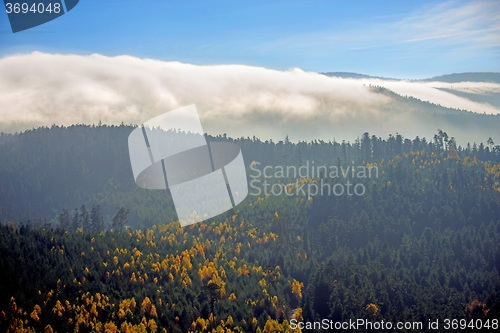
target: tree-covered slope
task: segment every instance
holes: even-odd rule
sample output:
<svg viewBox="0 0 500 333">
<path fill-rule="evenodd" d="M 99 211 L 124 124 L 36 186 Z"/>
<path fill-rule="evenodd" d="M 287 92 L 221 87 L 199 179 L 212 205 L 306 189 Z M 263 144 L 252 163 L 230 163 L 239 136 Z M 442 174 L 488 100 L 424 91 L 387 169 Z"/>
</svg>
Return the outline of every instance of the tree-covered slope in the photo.
<svg viewBox="0 0 500 333">
<path fill-rule="evenodd" d="M 378 177 L 360 178 L 348 173 L 345 178 L 319 173 L 298 179 L 292 176 L 279 179 L 291 194 L 299 186 L 315 188 L 313 184 L 344 184 L 348 181 L 363 183 L 364 195 L 251 195 L 234 209 L 209 220 L 180 229 L 168 194 L 137 189 L 134 185 L 123 143 L 132 127 L 81 127 L 41 129 L 15 136 L 2 136 L 2 156 L 8 157 L 2 165 L 2 196 L 16 204 L 17 216 L 12 210 L 2 216 L 7 225 L 0 227 L 0 326 L 2 330 L 131 332 L 135 331 L 202 332 L 220 331 L 261 332 L 291 331 L 291 323 L 328 319 L 337 322 L 359 319 L 373 321 L 426 323 L 430 320 L 461 319 L 479 319 L 491 326 L 499 318 L 500 224 L 500 167 L 497 148 L 492 144 L 460 148 L 442 131 L 431 140 L 405 139 L 398 135 L 383 139 L 364 135 L 354 143 L 317 142 L 293 144 L 287 141 L 275 143 L 251 139 L 235 140 L 243 150 L 250 180 L 257 177 L 255 166 L 287 166 L 319 165 L 377 167 Z M 98 231 L 88 228 L 82 223 L 93 205 L 101 205 L 108 228 Z M 55 216 L 52 227 L 21 212 L 34 203 L 48 207 L 48 219 Z M 122 205 L 130 211 L 128 230 L 110 230 L 111 218 Z M 62 178 L 63 195 L 51 188 L 49 170 Z M 64 208 L 77 225 L 69 231 L 61 224 Z M 15 192 L 23 182 L 28 189 L 38 182 L 40 197 L 29 191 Z M 48 158 L 41 147 L 50 147 L 59 140 L 58 153 Z M 35 171 L 30 161 L 38 161 L 42 176 L 22 175 Z M 15 154 L 16 149 L 27 150 L 29 145 L 32 150 L 26 154 Z M 2 199 L 1 211 L 11 210 Z M 5 191 L 3 184 L 11 184 L 12 193 Z M 233 140 L 218 136 L 210 141 Z M 95 168 L 106 160 L 108 168 Z M 277 184 L 278 179 L 266 177 L 271 184 Z"/>
</svg>

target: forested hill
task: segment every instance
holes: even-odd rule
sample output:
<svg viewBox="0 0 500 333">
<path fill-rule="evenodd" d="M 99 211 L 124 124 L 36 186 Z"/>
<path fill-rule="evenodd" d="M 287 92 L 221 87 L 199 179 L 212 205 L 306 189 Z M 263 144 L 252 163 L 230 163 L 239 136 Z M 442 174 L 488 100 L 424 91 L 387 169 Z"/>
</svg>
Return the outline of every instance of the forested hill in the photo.
<svg viewBox="0 0 500 333">
<path fill-rule="evenodd" d="M 500 83 L 500 73 L 483 73 L 478 72 L 474 73 L 459 73 L 444 75 L 423 80 L 426 81 L 436 81 L 452 83 L 463 82 L 485 82 Z"/>
<path fill-rule="evenodd" d="M 139 189 L 134 183 L 128 154 L 127 139 L 134 126 L 97 126 L 75 125 L 70 127 L 40 128 L 16 134 L 0 134 L 0 195 L 2 202 L 0 209 L 0 222 L 29 220 L 36 225 L 46 222 L 54 222 L 55 217 L 64 209 L 73 210 L 85 205 L 89 208 L 98 204 L 109 221 L 121 206 L 131 209 L 130 224 L 134 227 L 152 226 L 160 221 L 167 222 L 176 218 L 169 195 L 162 192 Z M 441 153 L 454 145 L 460 156 L 498 162 L 500 147 L 492 142 L 464 147 L 457 147 L 451 134 L 441 131 L 429 140 L 422 138 L 404 138 L 397 134 L 384 139 L 364 134 L 354 142 L 328 142 L 320 141 L 291 143 L 285 138 L 280 142 L 262 141 L 257 138 L 242 138 L 234 140 L 225 136 L 209 137 L 209 141 L 234 141 L 241 147 L 247 167 L 254 160 L 264 165 L 302 165 L 309 161 L 321 165 L 355 165 L 392 158 L 397 155 L 414 151 Z M 151 206 L 155 206 L 155 215 L 144 208 L 146 202 Z"/>
<path fill-rule="evenodd" d="M 431 140 L 402 138 L 398 135 L 383 139 L 364 134 L 353 143 L 317 142 L 292 144 L 286 140 L 276 143 L 250 139 L 234 140 L 242 148 L 250 180 L 268 181 L 276 187 L 276 194 L 255 193 L 253 186 L 247 198 L 234 209 L 211 219 L 185 228 L 179 227 L 168 191 L 140 190 L 133 182 L 126 140 L 133 127 L 73 126 L 68 128 L 42 128 L 20 134 L 0 136 L 0 209 L 4 225 L 0 226 L 0 330 L 10 332 L 279 332 L 291 332 L 294 323 L 327 319 L 337 322 L 355 320 L 423 323 L 406 332 L 426 331 L 428 320 L 441 322 L 438 331 L 446 332 L 444 319 L 453 319 L 473 332 L 480 325 L 494 331 L 500 316 L 500 149 L 491 141 L 477 146 L 457 147 L 452 136 L 440 130 Z M 331 185 L 346 189 L 347 181 L 363 185 L 363 194 L 301 195 L 297 188 Z M 298 177 L 291 175 L 277 179 L 280 166 L 310 166 L 314 160 L 314 166 L 334 166 L 325 171 Z M 329 171 L 358 165 L 355 173 L 347 172 L 335 178 Z M 357 170 L 374 170 L 372 177 L 360 177 Z M 257 173 L 256 168 L 263 172 L 264 165 L 272 167 L 265 177 Z M 208 141 L 229 141 L 226 137 L 211 137 Z M 334 331 L 324 329 L 306 331 Z"/>
<path fill-rule="evenodd" d="M 435 81 L 451 83 L 466 82 L 481 82 L 500 83 L 500 73 L 486 72 L 472 72 L 468 73 L 458 73 L 442 75 L 429 78 L 421 80 L 413 80 L 416 81 L 423 81 L 430 82 Z M 368 79 L 395 80 L 399 79 L 367 75 L 363 74 L 346 72 L 327 72 L 322 74 L 329 76 L 333 76 L 337 77 L 357 79 Z"/>
</svg>

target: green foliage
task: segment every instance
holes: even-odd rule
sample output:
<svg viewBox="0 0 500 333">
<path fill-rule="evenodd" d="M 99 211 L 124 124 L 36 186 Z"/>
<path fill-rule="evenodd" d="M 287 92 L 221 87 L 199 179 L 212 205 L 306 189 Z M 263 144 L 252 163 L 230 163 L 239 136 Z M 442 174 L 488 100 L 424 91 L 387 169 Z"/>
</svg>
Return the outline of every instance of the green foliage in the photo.
<svg viewBox="0 0 500 333">
<path fill-rule="evenodd" d="M 127 223 L 128 223 L 127 218 L 127 217 L 130 212 L 131 211 L 126 209 L 122 206 L 118 211 L 116 215 L 114 216 L 112 220 L 112 224 L 113 228 L 119 228 L 120 230 L 120 232 Z"/>
<path fill-rule="evenodd" d="M 116 145 L 132 128 L 122 127 L 83 127 L 42 129 L 3 139 L 0 148 L 11 160 L 1 165 L 0 182 L 3 201 L 0 207 L 5 225 L 0 227 L 0 330 L 12 331 L 22 325 L 42 332 L 48 324 L 55 331 L 94 331 L 108 329 L 151 332 L 165 328 L 169 332 L 228 330 L 246 332 L 285 330 L 291 318 L 344 320 L 362 318 L 390 321 L 423 321 L 439 318 L 498 318 L 500 306 L 500 187 L 499 151 L 494 146 L 458 147 L 442 130 L 431 143 L 421 139 L 409 140 L 397 135 L 384 140 L 365 134 L 355 143 L 317 142 L 293 144 L 287 141 L 275 143 L 251 139 L 236 139 L 246 158 L 271 165 L 301 165 L 308 160 L 327 165 L 373 165 L 379 168 L 379 178 L 359 180 L 367 187 L 364 196 L 319 196 L 311 198 L 296 196 L 250 196 L 233 210 L 204 222 L 180 229 L 168 197 L 135 188 L 128 165 L 114 164 L 125 159 Z M 33 145 L 32 136 L 42 143 L 52 140 L 42 152 L 50 154 L 49 146 L 69 134 L 79 139 L 80 146 L 72 149 L 60 144 L 50 159 L 39 155 L 35 149 L 25 160 L 13 151 Z M 26 160 L 48 163 L 39 176 L 31 178 Z M 109 160 L 90 153 L 98 144 L 109 148 Z M 64 181 L 55 187 L 48 186 L 55 178 L 47 174 L 53 166 Z M 49 220 L 55 217 L 55 227 L 31 218 L 34 211 Z M 113 172 L 97 167 L 106 161 Z M 36 187 L 43 185 L 46 196 L 41 196 Z M 81 207 L 72 213 L 66 207 Z M 93 134 L 87 140 L 81 132 Z M 231 140 L 223 136 L 211 140 Z M 19 170 L 29 173 L 23 179 Z M 84 151 L 93 164 L 83 158 Z M 115 134 L 121 138 L 112 144 Z"/>
</svg>

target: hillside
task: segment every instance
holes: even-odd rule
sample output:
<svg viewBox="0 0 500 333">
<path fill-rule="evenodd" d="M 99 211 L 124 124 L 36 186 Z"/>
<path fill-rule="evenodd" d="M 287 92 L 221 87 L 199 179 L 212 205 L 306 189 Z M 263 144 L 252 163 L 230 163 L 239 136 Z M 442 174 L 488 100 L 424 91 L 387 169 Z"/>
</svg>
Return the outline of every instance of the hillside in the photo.
<svg viewBox="0 0 500 333">
<path fill-rule="evenodd" d="M 372 79 L 391 80 L 396 80 L 398 79 L 389 78 L 385 77 L 368 75 L 364 74 L 349 72 L 323 72 L 325 73 L 320 73 L 322 74 L 331 77 L 347 78 L 356 79 Z"/>
<path fill-rule="evenodd" d="M 494 325 L 500 317 L 499 253 L 500 165 L 499 147 L 490 144 L 457 148 L 446 132 L 438 132 L 433 139 L 406 139 L 399 135 L 383 139 L 365 134 L 353 143 L 316 141 L 298 144 L 244 139 L 233 140 L 242 148 L 250 179 L 286 184 L 288 192 L 296 195 L 251 194 L 236 208 L 209 220 L 184 228 L 179 227 L 168 192 L 138 189 L 134 184 L 126 151 L 126 139 L 133 127 L 73 126 L 68 128 L 42 128 L 20 134 L 0 136 L 0 188 L 2 220 L 7 224 L 0 227 L 0 329 L 9 332 L 27 330 L 134 332 L 209 332 L 213 330 L 237 332 L 292 332 L 290 324 L 326 318 L 338 322 L 359 318 L 373 321 L 426 323 L 437 318 L 463 319 L 470 324 Z M 366 178 L 350 172 L 338 178 L 321 172 L 298 178 L 291 175 L 279 179 L 277 166 L 309 166 L 313 165 L 377 167 L 377 176 Z M 346 185 L 347 181 L 364 185 L 364 195 L 303 195 L 296 191 L 297 185 L 309 188 L 315 184 Z M 124 221 L 126 228 L 111 225 L 119 206 L 131 211 Z M 257 174 L 255 168 L 264 171 L 264 166 L 273 166 L 272 178 Z M 210 141 L 234 141 L 226 136 L 209 137 Z M 102 221 L 101 230 L 94 227 Z"/>
<path fill-rule="evenodd" d="M 419 81 L 430 82 L 434 81 L 451 83 L 468 82 L 481 82 L 496 83 L 500 83 L 500 73 L 484 72 L 472 72 L 470 73 L 459 73 L 447 74 L 436 76 L 430 78 L 415 80 L 413 81 Z M 349 72 L 325 72 L 321 73 L 327 76 L 336 77 L 358 79 L 370 79 L 393 80 L 399 80 L 395 78 L 390 78 L 379 76 L 375 76 L 357 73 Z"/>
<path fill-rule="evenodd" d="M 459 73 L 443 75 L 429 78 L 422 81 L 436 81 L 452 83 L 465 82 L 483 82 L 496 83 L 500 83 L 500 73 L 488 73 L 490 72 L 480 73 Z"/>
<path fill-rule="evenodd" d="M 0 221 L 23 219 L 44 219 L 51 223 L 64 208 L 74 210 L 84 204 L 89 207 L 99 204 L 109 218 L 122 206 L 133 207 L 130 219 L 135 227 L 152 226 L 157 216 L 142 207 L 147 202 L 163 213 L 161 218 L 168 222 L 175 218 L 171 202 L 165 206 L 165 195 L 159 191 L 144 190 L 135 185 L 130 164 L 127 142 L 128 136 L 135 126 L 98 126 L 74 125 L 70 127 L 59 127 L 41 128 L 16 134 L 0 134 L 0 155 L 4 161 L 0 165 L 0 196 L 4 199 L 0 209 Z M 299 166 L 309 160 L 326 165 L 334 165 L 354 162 L 358 163 L 390 158 L 397 154 L 427 148 L 436 150 L 436 135 L 426 141 L 423 137 L 410 139 L 398 134 L 385 139 L 365 134 L 364 140 L 357 139 L 351 143 L 343 141 L 318 141 L 294 143 L 280 141 L 276 142 L 251 138 L 232 139 L 226 136 L 209 136 L 210 141 L 233 141 L 241 147 L 248 169 L 250 161 L 257 161 L 263 165 L 277 165 L 290 164 Z M 486 141 L 480 144 L 473 143 L 457 148 L 460 154 L 472 158 L 475 154 L 480 158 L 498 161 L 498 145 L 488 145 Z M 452 119 L 464 114 L 454 110 L 447 110 L 435 106 L 428 111 L 438 117 Z M 366 153 L 366 145 L 375 146 L 372 156 Z M 467 113 L 471 120 L 480 117 L 472 113 Z M 448 132 L 447 136 L 456 143 L 453 133 Z M 484 121 L 482 127 L 495 126 Z M 380 90 L 387 95 L 392 92 Z M 407 99 L 399 97 L 403 102 Z"/>
</svg>

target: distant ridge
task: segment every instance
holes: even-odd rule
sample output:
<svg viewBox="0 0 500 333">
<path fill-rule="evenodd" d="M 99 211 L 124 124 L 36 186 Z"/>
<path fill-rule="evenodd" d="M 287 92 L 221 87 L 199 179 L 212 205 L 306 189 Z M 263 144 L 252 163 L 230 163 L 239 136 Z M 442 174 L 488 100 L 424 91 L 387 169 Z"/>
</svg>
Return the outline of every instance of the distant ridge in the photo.
<svg viewBox="0 0 500 333">
<path fill-rule="evenodd" d="M 416 82 L 420 81 L 427 82 L 437 81 L 442 82 L 452 83 L 463 82 L 481 82 L 500 83 L 500 73 L 490 72 L 468 72 L 464 73 L 458 73 L 448 74 L 437 76 L 425 79 L 421 79 L 411 80 Z M 321 74 L 331 77 L 335 77 L 357 79 L 377 79 L 395 81 L 405 80 L 403 79 L 390 78 L 379 76 L 375 76 L 356 73 L 350 72 L 325 72 Z"/>
<path fill-rule="evenodd" d="M 393 80 L 400 80 L 398 79 L 384 77 L 367 75 L 363 74 L 348 72 L 323 72 L 325 73 L 320 73 L 322 74 L 331 77 L 349 78 L 356 79 L 367 79 L 371 78 L 372 79 Z"/>
<path fill-rule="evenodd" d="M 457 73 L 438 76 L 427 79 L 421 80 L 426 82 L 433 81 L 446 82 L 450 83 L 465 82 L 465 81 L 472 82 L 483 82 L 500 83 L 500 73 L 484 72 L 472 72 L 468 73 Z"/>
</svg>

